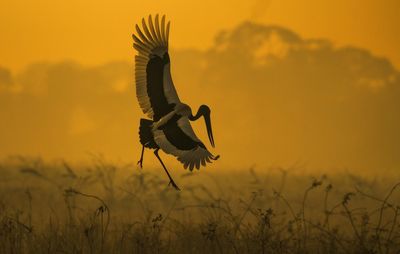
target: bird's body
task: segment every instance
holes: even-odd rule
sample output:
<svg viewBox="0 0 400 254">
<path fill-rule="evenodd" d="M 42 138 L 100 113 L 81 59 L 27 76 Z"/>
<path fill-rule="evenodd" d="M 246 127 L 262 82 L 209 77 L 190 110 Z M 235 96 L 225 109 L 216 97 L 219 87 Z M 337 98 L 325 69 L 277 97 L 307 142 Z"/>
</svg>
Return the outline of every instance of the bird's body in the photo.
<svg viewBox="0 0 400 254">
<path fill-rule="evenodd" d="M 141 158 L 139 162 L 142 167 L 144 148 L 155 149 L 155 154 L 159 160 L 170 179 L 170 183 L 176 188 L 178 188 L 172 179 L 158 154 L 159 148 L 168 154 L 176 156 L 179 161 L 187 168 L 191 170 L 195 167 L 198 169 L 214 160 L 218 159 L 219 156 L 213 156 L 206 147 L 195 134 L 189 121 L 194 121 L 203 116 L 205 120 L 208 134 L 211 143 L 214 147 L 214 143 L 211 126 L 210 111 L 209 107 L 205 105 L 201 105 L 196 115 L 193 115 L 190 107 L 180 101 L 172 80 L 170 69 L 170 58 L 168 52 L 169 22 L 165 26 L 165 16 L 162 17 L 160 25 L 158 15 L 155 16 L 154 24 L 150 15 L 147 24 L 143 18 L 142 23 L 142 30 L 136 25 L 137 36 L 133 34 L 134 44 L 134 48 L 139 52 L 135 57 L 135 65 L 136 91 L 139 104 L 143 111 L 151 119 L 141 119 L 139 131 L 140 141 L 143 146 Z"/>
</svg>

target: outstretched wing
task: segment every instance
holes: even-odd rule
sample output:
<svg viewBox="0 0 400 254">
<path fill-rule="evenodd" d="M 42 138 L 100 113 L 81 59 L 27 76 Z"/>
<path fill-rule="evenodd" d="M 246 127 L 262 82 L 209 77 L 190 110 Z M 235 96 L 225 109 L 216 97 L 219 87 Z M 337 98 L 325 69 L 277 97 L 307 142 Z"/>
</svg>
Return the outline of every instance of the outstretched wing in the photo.
<svg viewBox="0 0 400 254">
<path fill-rule="evenodd" d="M 168 52 L 168 42 L 170 23 L 165 24 L 165 16 L 162 17 L 160 25 L 158 14 L 155 18 L 154 23 L 150 14 L 147 25 L 144 17 L 142 20 L 142 29 L 136 24 L 137 35 L 132 35 L 134 41 L 133 45 L 138 54 L 135 57 L 135 70 L 136 92 L 139 103 L 144 113 L 157 122 L 163 116 L 172 111 L 175 105 L 180 102 L 179 98 L 177 94 L 171 77 L 170 66 L 170 60 Z"/>
<path fill-rule="evenodd" d="M 209 152 L 203 143 L 199 140 L 195 134 L 187 117 L 175 115 L 169 122 L 158 129 L 154 130 L 153 129 L 154 139 L 158 146 L 166 153 L 174 155 L 183 164 L 185 169 L 189 168 L 192 171 L 195 166 L 199 170 L 200 165 L 205 166 L 213 160 L 219 159 Z"/>
</svg>

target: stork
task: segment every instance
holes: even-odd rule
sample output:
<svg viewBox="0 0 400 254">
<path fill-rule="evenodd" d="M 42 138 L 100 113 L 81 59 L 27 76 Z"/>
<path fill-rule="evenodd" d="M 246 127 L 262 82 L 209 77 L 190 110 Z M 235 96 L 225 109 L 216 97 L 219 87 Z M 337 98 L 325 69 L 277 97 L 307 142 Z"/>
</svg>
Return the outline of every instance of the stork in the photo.
<svg viewBox="0 0 400 254">
<path fill-rule="evenodd" d="M 207 105 L 201 105 L 194 116 L 191 109 L 187 104 L 180 101 L 172 80 L 170 68 L 170 58 L 168 52 L 168 40 L 169 36 L 170 22 L 166 23 L 165 16 L 162 16 L 161 22 L 156 14 L 154 22 L 150 14 L 147 24 L 144 18 L 142 20 L 142 29 L 136 24 L 136 34 L 132 35 L 134 41 L 133 46 L 137 51 L 135 58 L 135 73 L 136 93 L 139 104 L 142 110 L 150 119 L 140 119 L 139 136 L 142 147 L 141 157 L 138 163 L 141 168 L 143 165 L 144 148 L 154 149 L 154 153 L 165 171 L 169 179 L 169 184 L 179 191 L 179 188 L 174 181 L 160 157 L 158 153 L 160 149 L 166 153 L 175 156 L 182 163 L 184 168 L 192 171 L 195 167 L 198 169 L 206 164 L 218 159 L 219 157 L 212 154 L 195 134 L 189 121 L 195 121 L 202 117 L 204 118 L 209 140 L 212 146 L 215 147 L 212 130 L 210 114 L 211 110 Z"/>
</svg>

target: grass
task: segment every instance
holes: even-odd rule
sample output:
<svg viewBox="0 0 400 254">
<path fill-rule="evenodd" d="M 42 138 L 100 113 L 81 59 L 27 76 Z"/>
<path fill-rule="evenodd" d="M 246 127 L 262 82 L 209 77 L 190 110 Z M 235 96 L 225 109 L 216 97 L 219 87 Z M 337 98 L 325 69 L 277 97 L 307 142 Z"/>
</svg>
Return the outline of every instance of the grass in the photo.
<svg viewBox="0 0 400 254">
<path fill-rule="evenodd" d="M 400 253 L 400 230 L 399 215 L 400 185 L 393 177 L 367 178 L 348 173 L 314 176 L 306 174 L 296 174 L 290 169 L 251 169 L 232 172 L 225 171 L 211 173 L 209 169 L 193 173 L 173 171 L 183 190 L 179 192 L 169 187 L 162 169 L 137 169 L 135 165 L 115 165 L 97 157 L 90 165 L 72 166 L 64 161 L 50 163 L 37 159 L 28 159 L 21 157 L 13 157 L 0 162 L 0 253 Z"/>
</svg>

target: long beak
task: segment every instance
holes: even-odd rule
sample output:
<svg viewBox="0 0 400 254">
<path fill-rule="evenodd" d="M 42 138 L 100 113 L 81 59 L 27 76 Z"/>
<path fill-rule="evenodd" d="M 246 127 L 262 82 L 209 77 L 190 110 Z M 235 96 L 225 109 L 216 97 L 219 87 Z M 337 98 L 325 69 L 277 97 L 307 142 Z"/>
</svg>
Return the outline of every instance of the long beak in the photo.
<svg viewBox="0 0 400 254">
<path fill-rule="evenodd" d="M 210 114 L 205 114 L 204 117 L 207 129 L 208 136 L 211 144 L 213 148 L 214 147 L 215 147 L 214 139 L 213 137 L 211 121 Z"/>
</svg>

